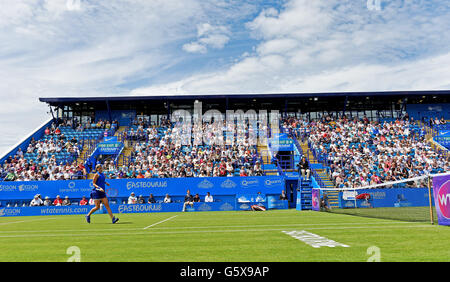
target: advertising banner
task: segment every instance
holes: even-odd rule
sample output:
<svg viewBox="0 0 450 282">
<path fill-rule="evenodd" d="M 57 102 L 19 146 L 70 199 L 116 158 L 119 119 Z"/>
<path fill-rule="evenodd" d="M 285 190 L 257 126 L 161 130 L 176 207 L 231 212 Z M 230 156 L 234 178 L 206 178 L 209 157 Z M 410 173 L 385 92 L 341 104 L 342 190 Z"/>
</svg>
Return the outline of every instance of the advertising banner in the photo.
<svg viewBox="0 0 450 282">
<path fill-rule="evenodd" d="M 147 196 L 152 193 L 155 196 L 164 196 L 168 194 L 172 196 L 181 195 L 185 195 L 188 188 L 193 196 L 197 193 L 203 195 L 209 192 L 214 196 L 218 195 L 255 194 L 259 192 L 264 195 L 269 194 L 281 194 L 281 191 L 285 189 L 285 182 L 283 176 L 260 176 L 256 177 L 208 177 L 174 178 L 155 178 L 133 179 L 106 179 L 110 186 L 106 186 L 106 192 L 109 197 L 128 197 L 132 191 L 138 195 L 142 195 Z M 62 197 L 77 198 L 84 196 L 89 197 L 93 187 L 92 180 L 59 180 L 54 181 L 0 182 L 0 200 L 18 200 L 31 199 L 37 194 L 41 194 L 42 197 L 48 196 L 53 199 L 57 194 Z"/>
<path fill-rule="evenodd" d="M 313 188 L 312 191 L 312 210 L 315 211 L 320 211 L 320 191 L 319 189 Z"/>
<path fill-rule="evenodd" d="M 43 206 L 31 207 L 10 207 L 0 208 L 0 217 L 15 216 L 34 216 L 57 215 L 85 215 L 92 209 L 92 205 L 81 206 L 73 205 L 71 206 L 51 206 L 47 207 Z M 153 204 L 110 204 L 111 210 L 114 214 L 131 213 L 142 213 L 165 212 L 178 212 L 182 211 L 183 203 L 157 203 Z M 187 211 L 230 211 L 236 209 L 234 201 L 222 201 L 220 202 L 214 202 L 208 203 L 202 202 L 198 203 L 194 203 L 193 207 L 188 206 Z M 95 213 L 107 213 L 106 209 L 102 208 Z"/>
<path fill-rule="evenodd" d="M 87 214 L 91 210 L 93 206 L 51 206 L 47 207 L 43 206 L 39 206 L 37 207 L 6 207 L 0 208 L 0 217 L 13 216 L 35 216 L 54 215 Z"/>
<path fill-rule="evenodd" d="M 117 214 L 126 213 L 140 213 L 163 212 L 178 212 L 182 211 L 183 207 L 183 203 L 156 203 L 154 204 L 131 204 L 111 205 L 111 209 L 113 213 Z M 195 203 L 192 207 L 188 205 L 186 208 L 186 212 L 207 211 L 230 211 L 235 210 L 235 203 L 231 201 L 227 201 L 223 202 L 201 202 Z"/>
<path fill-rule="evenodd" d="M 267 196 L 267 201 L 268 209 L 287 209 L 289 208 L 289 204 L 288 200 L 281 200 L 280 201 L 279 196 L 273 196 L 269 195 L 271 196 Z"/>
<path fill-rule="evenodd" d="M 240 210 L 251 210 L 251 206 L 254 205 L 261 205 L 267 208 L 267 199 L 265 195 L 261 194 L 255 194 L 257 193 L 253 194 L 237 194 L 236 197 L 236 201 L 237 209 Z"/>
<path fill-rule="evenodd" d="M 434 202 L 436 209 L 437 216 L 439 225 L 450 225 L 450 175 L 440 176 L 433 177 L 433 188 Z"/>
<path fill-rule="evenodd" d="M 269 145 L 273 151 L 293 151 L 293 140 L 286 135 L 288 134 L 282 133 L 278 134 L 278 135 L 271 139 L 269 139 Z"/>
<path fill-rule="evenodd" d="M 116 136 L 106 136 L 108 137 L 104 137 L 104 141 L 107 142 L 118 142 L 118 137 Z"/>
<path fill-rule="evenodd" d="M 354 208 L 356 203 L 357 208 L 364 208 L 395 207 L 408 207 L 429 206 L 428 188 L 388 188 L 386 189 L 368 189 L 358 190 L 356 194 L 354 191 L 339 192 L 339 204 L 340 208 Z M 369 198 L 360 199 L 357 197 L 363 194 L 368 194 Z"/>
<path fill-rule="evenodd" d="M 121 142 L 116 142 L 110 141 L 112 142 L 103 142 L 97 145 L 96 154 L 99 155 L 114 155 L 118 154 L 123 146 L 123 143 Z"/>
</svg>

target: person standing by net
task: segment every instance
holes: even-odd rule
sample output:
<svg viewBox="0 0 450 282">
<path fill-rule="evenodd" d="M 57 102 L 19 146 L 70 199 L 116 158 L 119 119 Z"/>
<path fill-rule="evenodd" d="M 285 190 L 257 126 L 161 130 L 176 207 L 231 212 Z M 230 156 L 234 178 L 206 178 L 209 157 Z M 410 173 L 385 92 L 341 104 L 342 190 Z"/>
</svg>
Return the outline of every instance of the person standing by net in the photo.
<svg viewBox="0 0 450 282">
<path fill-rule="evenodd" d="M 321 211 L 326 210 L 324 211 L 329 211 L 330 209 L 329 210 L 328 196 L 326 192 L 324 192 L 321 200 L 320 205 Z"/>
</svg>

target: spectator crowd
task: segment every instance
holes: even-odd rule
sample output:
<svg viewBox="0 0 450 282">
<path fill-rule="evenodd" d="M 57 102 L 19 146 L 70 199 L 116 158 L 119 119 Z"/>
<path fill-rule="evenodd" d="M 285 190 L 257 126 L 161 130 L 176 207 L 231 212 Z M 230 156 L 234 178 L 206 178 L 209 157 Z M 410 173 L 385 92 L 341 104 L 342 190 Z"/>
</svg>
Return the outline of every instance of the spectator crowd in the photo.
<svg viewBox="0 0 450 282">
<path fill-rule="evenodd" d="M 300 136 L 307 131 L 307 139 L 310 149 L 317 159 L 329 167 L 329 174 L 336 187 L 343 188 L 360 187 L 411 178 L 431 173 L 438 173 L 450 171 L 450 159 L 434 151 L 425 138 L 424 130 L 407 117 L 382 121 L 370 121 L 366 117 L 351 119 L 344 117 L 335 119 L 328 116 L 321 119 L 310 122 L 289 118 L 282 124 L 294 135 Z M 418 182 L 409 182 L 405 186 L 417 187 Z"/>
<path fill-rule="evenodd" d="M 450 169 L 450 158 L 436 153 L 425 139 L 424 129 L 418 126 L 407 116 L 393 120 L 371 121 L 367 117 L 350 119 L 345 116 L 338 118 L 326 116 L 320 119 L 310 120 L 292 117 L 285 117 L 280 120 L 285 131 L 299 140 L 307 141 L 314 156 L 328 167 L 329 175 L 336 187 L 358 187 L 405 179 L 432 173 L 446 172 Z M 126 165 L 118 166 L 111 161 L 104 164 L 104 171 L 108 178 L 161 178 L 186 177 L 263 176 L 264 172 L 254 139 L 259 133 L 268 130 L 258 125 L 258 132 L 248 125 L 238 126 L 234 123 L 219 122 L 186 124 L 174 123 L 165 119 L 161 120 L 159 127 L 141 119 L 136 119 L 122 137 L 133 147 L 130 160 Z M 106 129 L 118 123 L 100 120 L 94 124 L 89 123 L 82 125 L 76 120 L 66 119 L 54 123 L 44 131 L 46 137 L 36 141 L 32 138 L 25 152 L 19 148 L 15 155 L 6 159 L 0 168 L 0 178 L 5 181 L 64 180 L 85 178 L 86 170 L 82 164 L 77 165 L 76 160 L 80 153 L 80 144 L 76 138 L 66 138 L 59 127 L 66 126 L 82 131 L 89 127 L 102 128 Z M 309 179 L 310 169 L 305 163 L 300 170 L 303 176 Z M 63 152 L 70 155 L 72 160 L 57 158 Z M 435 119 L 433 124 L 442 124 L 446 121 Z M 200 131 L 204 134 L 195 134 Z"/>
<path fill-rule="evenodd" d="M 19 147 L 14 156 L 8 157 L 0 167 L 0 179 L 4 181 L 28 181 L 51 180 L 59 180 L 80 179 L 85 175 L 84 165 L 80 164 L 77 165 L 76 161 L 80 153 L 81 146 L 76 138 L 67 139 L 61 132 L 57 123 L 53 123 L 51 127 L 47 127 L 44 132 L 45 137 L 40 140 L 36 140 L 32 137 L 25 152 Z"/>
<path fill-rule="evenodd" d="M 111 162 L 106 164 L 105 173 L 111 178 L 161 178 L 184 177 L 257 176 L 265 175 L 255 145 L 251 145 L 248 134 L 238 134 L 241 138 L 233 136 L 233 145 L 220 144 L 220 140 L 226 140 L 227 127 L 223 124 L 218 127 L 216 122 L 211 124 L 205 123 L 201 124 L 202 129 L 206 136 L 193 134 L 185 136 L 185 129 L 181 126 L 176 126 L 165 119 L 160 127 L 151 126 L 141 121 L 136 122 L 134 127 L 126 134 L 125 139 L 132 141 L 133 147 L 131 164 L 117 167 Z M 193 132 L 199 129 L 194 127 Z"/>
</svg>

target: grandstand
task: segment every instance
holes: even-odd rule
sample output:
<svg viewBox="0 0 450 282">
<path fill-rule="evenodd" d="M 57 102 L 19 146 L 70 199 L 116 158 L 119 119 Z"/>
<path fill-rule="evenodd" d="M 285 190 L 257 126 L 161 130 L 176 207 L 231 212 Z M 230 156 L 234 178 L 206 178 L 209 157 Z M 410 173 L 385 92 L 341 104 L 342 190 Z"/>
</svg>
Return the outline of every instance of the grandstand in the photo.
<svg viewBox="0 0 450 282">
<path fill-rule="evenodd" d="M 254 94 L 120 97 L 71 97 L 39 98 L 50 107 L 51 118 L 0 157 L 0 198 L 1 240 L 5 250 L 0 257 L 0 261 L 66 261 L 73 248 L 81 250 L 81 261 L 178 261 L 182 258 L 191 261 L 367 261 L 374 247 L 382 247 L 382 261 L 429 261 L 448 260 L 445 237 L 449 229 L 441 225 L 441 213 L 449 217 L 450 212 L 440 208 L 450 197 L 448 181 L 449 163 L 449 90 L 402 92 Z M 114 227 L 104 209 L 98 210 L 89 225 L 83 218 L 92 208 L 89 201 L 95 164 L 103 164 L 109 185 L 106 190 L 112 212 L 121 219 Z M 187 190 L 201 199 L 183 211 Z M 261 205 L 267 208 L 265 212 L 248 212 Z M 205 201 L 207 192 L 213 197 L 213 201 Z M 328 206 L 321 204 L 326 192 Z M 432 196 L 430 174 L 434 175 Z M 15 216 L 29 216 L 19 220 Z"/>
<path fill-rule="evenodd" d="M 256 94 L 210 95 L 98 97 L 71 97 L 39 98 L 49 105 L 52 118 L 0 158 L 1 164 L 0 176 L 3 181 L 88 180 L 92 178 L 92 170 L 96 163 L 104 164 L 107 177 L 114 180 L 129 179 L 155 179 L 205 177 L 265 177 L 278 176 L 283 178 L 282 190 L 287 192 L 289 207 L 298 207 L 298 193 L 302 204 L 300 209 L 311 209 L 311 187 L 355 187 L 395 180 L 399 180 L 429 173 L 449 171 L 448 139 L 450 113 L 448 105 L 450 91 L 392 91 L 388 92 Z M 250 142 L 253 132 L 250 122 L 237 131 L 239 121 L 226 122 L 226 112 L 240 110 L 245 113 L 265 111 L 263 120 L 258 119 L 256 136 L 259 143 Z M 220 113 L 222 122 L 212 119 L 195 128 L 195 106 L 201 103 L 202 115 L 212 110 Z M 311 172 L 311 180 L 302 179 L 298 172 L 298 165 L 302 156 L 307 158 Z M 210 134 L 205 137 L 193 134 L 186 138 L 181 134 L 187 123 L 191 129 Z M 190 122 L 173 119 L 173 113 L 183 111 L 194 117 Z M 0 199 L 2 204 L 16 205 L 28 199 Z M 330 204 L 338 206 L 337 194 L 330 193 Z M 214 141 L 220 137 L 232 143 L 217 145 Z M 282 141 L 280 147 L 270 140 L 275 137 Z M 278 122 L 273 124 L 270 115 L 274 111 Z M 180 197 L 186 192 L 184 188 L 177 193 Z M 362 155 L 366 157 L 355 162 L 355 158 Z M 393 153 L 395 161 L 390 161 Z"/>
</svg>

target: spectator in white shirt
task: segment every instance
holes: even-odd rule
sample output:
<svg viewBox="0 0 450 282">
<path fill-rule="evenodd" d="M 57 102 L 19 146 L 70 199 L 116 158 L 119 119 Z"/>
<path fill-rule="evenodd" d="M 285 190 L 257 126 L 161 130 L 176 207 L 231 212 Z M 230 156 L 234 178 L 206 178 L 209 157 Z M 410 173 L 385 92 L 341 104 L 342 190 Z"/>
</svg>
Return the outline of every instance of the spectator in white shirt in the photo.
<svg viewBox="0 0 450 282">
<path fill-rule="evenodd" d="M 30 206 L 41 206 L 45 203 L 41 200 L 43 199 L 40 199 L 38 195 L 35 195 L 33 200 L 31 201 Z"/>
<path fill-rule="evenodd" d="M 207 195 L 205 197 L 205 202 L 213 202 L 213 198 L 211 194 L 210 196 L 210 192 L 207 192 Z"/>
<path fill-rule="evenodd" d="M 43 204 L 45 206 L 51 206 L 52 204 L 52 202 L 48 196 L 46 196 L 44 201 Z"/>
<path fill-rule="evenodd" d="M 172 201 L 169 195 L 167 194 L 166 194 L 164 199 L 163 202 L 166 203 L 171 203 Z"/>
<path fill-rule="evenodd" d="M 137 202 L 137 197 L 136 197 L 134 192 L 132 192 L 129 197 L 128 200 L 128 204 L 136 204 Z"/>
</svg>

